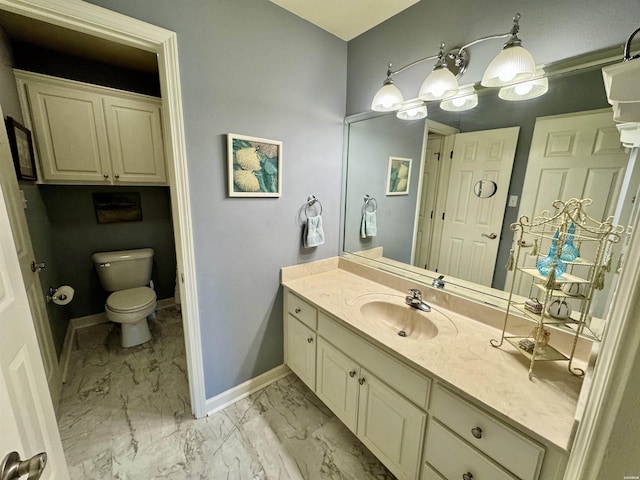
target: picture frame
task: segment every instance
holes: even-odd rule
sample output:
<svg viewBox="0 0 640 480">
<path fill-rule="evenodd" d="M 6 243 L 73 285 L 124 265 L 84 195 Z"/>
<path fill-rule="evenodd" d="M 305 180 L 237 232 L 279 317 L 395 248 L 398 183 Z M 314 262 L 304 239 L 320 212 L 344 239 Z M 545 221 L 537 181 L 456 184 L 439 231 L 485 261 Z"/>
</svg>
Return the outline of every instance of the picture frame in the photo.
<svg viewBox="0 0 640 480">
<path fill-rule="evenodd" d="M 282 152 L 283 142 L 256 137 L 230 133 L 227 135 L 228 177 L 229 197 L 280 197 L 282 193 Z"/>
<path fill-rule="evenodd" d="M 408 195 L 410 186 L 411 174 L 411 168 L 413 160 L 409 158 L 390 156 L 388 162 L 388 169 L 386 181 L 386 195 L 390 196 L 399 195 Z"/>
<path fill-rule="evenodd" d="M 37 181 L 37 174 L 33 144 L 31 131 L 8 115 L 5 120 L 10 148 L 18 180 Z"/>
</svg>

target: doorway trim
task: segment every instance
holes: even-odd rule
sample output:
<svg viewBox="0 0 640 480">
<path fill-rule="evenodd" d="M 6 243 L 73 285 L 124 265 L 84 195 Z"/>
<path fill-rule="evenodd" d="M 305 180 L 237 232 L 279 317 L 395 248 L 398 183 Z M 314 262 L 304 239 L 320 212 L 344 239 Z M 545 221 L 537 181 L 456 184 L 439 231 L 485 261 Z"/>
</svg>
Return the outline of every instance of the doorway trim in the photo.
<svg viewBox="0 0 640 480">
<path fill-rule="evenodd" d="M 71 0 L 0 0 L 0 9 L 16 14 L 157 54 L 161 90 L 164 143 L 170 189 L 177 264 L 177 276 L 180 286 L 191 404 L 192 412 L 197 419 L 206 415 L 206 399 L 198 303 L 195 273 L 195 258 L 194 254 L 184 126 L 176 33 L 88 3 Z"/>
</svg>

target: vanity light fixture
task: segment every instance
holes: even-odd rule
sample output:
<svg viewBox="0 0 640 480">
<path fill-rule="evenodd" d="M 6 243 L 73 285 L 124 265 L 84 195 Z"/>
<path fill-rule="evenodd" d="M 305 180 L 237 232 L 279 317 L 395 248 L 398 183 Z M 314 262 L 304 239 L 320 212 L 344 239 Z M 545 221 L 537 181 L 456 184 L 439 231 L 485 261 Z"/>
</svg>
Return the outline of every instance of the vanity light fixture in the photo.
<svg viewBox="0 0 640 480">
<path fill-rule="evenodd" d="M 445 100 L 440 103 L 440 108 L 447 111 L 464 111 L 474 109 L 478 104 L 478 97 L 473 85 L 467 85 L 460 88 L 458 93 L 455 97 Z"/>
<path fill-rule="evenodd" d="M 458 79 L 464 74 L 469 61 L 469 54 L 467 49 L 475 44 L 489 40 L 509 37 L 502 50 L 492 61 L 487 68 L 481 82 L 483 86 L 499 87 L 527 80 L 533 77 L 536 67 L 531 54 L 522 47 L 522 41 L 518 38 L 520 14 L 518 12 L 513 18 L 513 26 L 509 32 L 487 36 L 475 40 L 459 48 L 454 48 L 445 54 L 444 43 L 440 43 L 440 50 L 438 54 L 420 59 L 410 63 L 400 69 L 393 71 L 389 62 L 386 80 L 373 98 L 371 109 L 375 111 L 386 112 L 399 110 L 403 104 L 403 97 L 401 92 L 394 84 L 392 77 L 411 67 L 426 61 L 437 59 L 434 69 L 424 81 L 419 92 L 419 99 L 427 101 L 442 100 L 455 96 L 458 91 Z"/>
<path fill-rule="evenodd" d="M 415 120 L 422 119 L 427 117 L 427 106 L 421 99 L 416 99 L 405 102 L 396 113 L 397 118 L 404 120 Z"/>
<path fill-rule="evenodd" d="M 500 88 L 498 95 L 501 99 L 509 101 L 519 101 L 531 99 L 539 97 L 547 93 L 549 87 L 547 77 L 544 76 L 544 71 L 540 66 L 536 71 L 535 77 L 531 80 L 514 84 Z"/>
<path fill-rule="evenodd" d="M 638 76 L 640 73 L 640 53 L 632 56 L 630 50 L 632 40 L 640 31 L 638 27 L 629 37 L 625 45 L 623 58 L 621 63 L 617 63 L 603 68 L 602 71 L 605 89 L 608 101 L 612 105 L 614 113 L 614 121 L 619 122 L 640 122 L 640 89 L 638 85 Z"/>
</svg>

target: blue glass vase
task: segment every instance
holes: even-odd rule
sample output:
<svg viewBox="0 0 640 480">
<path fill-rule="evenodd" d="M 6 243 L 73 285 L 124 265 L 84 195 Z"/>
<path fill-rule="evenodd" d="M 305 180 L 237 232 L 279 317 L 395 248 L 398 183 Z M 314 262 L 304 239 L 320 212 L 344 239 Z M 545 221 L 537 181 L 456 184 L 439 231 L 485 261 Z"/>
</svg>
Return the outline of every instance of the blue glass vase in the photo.
<svg viewBox="0 0 640 480">
<path fill-rule="evenodd" d="M 538 260 L 536 264 L 536 267 L 539 273 L 544 276 L 548 276 L 551 270 L 552 266 L 554 262 L 556 263 L 555 270 L 555 276 L 556 278 L 562 275 L 566 270 L 566 265 L 559 259 L 555 259 L 556 255 L 557 241 L 559 233 L 560 232 L 556 231 L 548 255 Z"/>
<path fill-rule="evenodd" d="M 571 223 L 568 229 L 568 233 L 567 238 L 564 244 L 563 244 L 560 256 L 560 259 L 564 261 L 572 261 L 579 257 L 580 253 L 578 249 L 574 244 L 575 224 Z"/>
</svg>

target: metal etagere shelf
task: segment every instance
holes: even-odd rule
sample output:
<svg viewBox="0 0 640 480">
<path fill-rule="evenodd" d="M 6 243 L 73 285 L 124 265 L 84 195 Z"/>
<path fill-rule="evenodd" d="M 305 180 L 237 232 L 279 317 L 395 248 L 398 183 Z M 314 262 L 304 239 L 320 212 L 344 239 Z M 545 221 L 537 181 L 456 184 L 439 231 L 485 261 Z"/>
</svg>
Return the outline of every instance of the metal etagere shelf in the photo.
<svg viewBox="0 0 640 480">
<path fill-rule="evenodd" d="M 584 209 L 592 204 L 592 199 L 572 199 L 565 202 L 559 200 L 553 201 L 554 213 L 546 210 L 531 220 L 525 215 L 509 227 L 514 233 L 514 244 L 510 264 L 516 270 L 512 276 L 503 328 L 500 339 L 491 339 L 491 345 L 497 348 L 502 346 L 505 340 L 530 360 L 529 375 L 531 380 L 535 361 L 568 361 L 568 371 L 575 376 L 584 376 L 584 371 L 573 364 L 578 339 L 591 322 L 590 309 L 595 290 L 602 288 L 604 275 L 610 267 L 608 259 L 611 244 L 618 242 L 625 227 L 613 225 L 613 216 L 601 222 L 587 215 Z M 565 330 L 574 335 L 570 352 L 565 354 L 546 342 L 546 325 Z M 522 277 L 519 285 L 529 282 L 529 298 L 543 298 L 541 312 L 532 312 L 519 300 L 514 300 L 517 275 Z M 513 336 L 506 332 L 511 312 L 530 320 L 535 327 L 529 337 Z M 549 273 L 544 275 L 534 266 L 524 266 L 525 237 L 534 239 L 534 251 L 528 254 L 541 258 L 547 257 L 550 264 Z M 551 300 L 568 298 L 579 303 L 579 308 L 564 317 L 550 315 L 546 307 Z M 561 260 L 565 243 L 572 245 L 574 241 L 579 247 L 580 256 L 569 260 Z M 568 294 L 563 286 L 575 285 L 580 294 Z M 559 262 L 567 269 L 559 275 L 555 275 Z"/>
</svg>

